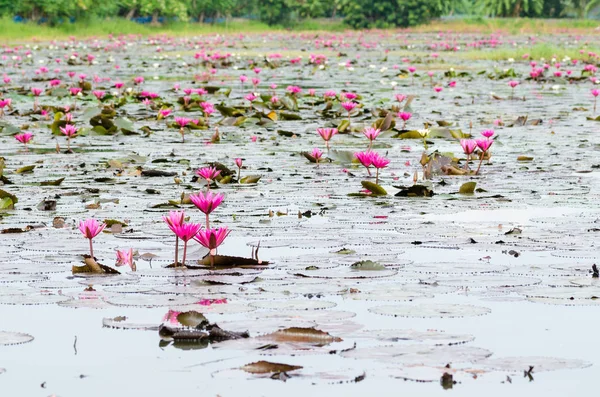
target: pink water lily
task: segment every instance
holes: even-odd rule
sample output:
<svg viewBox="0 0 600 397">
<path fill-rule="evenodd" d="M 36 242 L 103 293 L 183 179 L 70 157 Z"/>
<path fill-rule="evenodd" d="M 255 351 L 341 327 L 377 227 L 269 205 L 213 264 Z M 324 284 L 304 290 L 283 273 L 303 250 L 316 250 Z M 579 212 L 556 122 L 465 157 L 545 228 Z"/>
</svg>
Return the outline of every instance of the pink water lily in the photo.
<svg viewBox="0 0 600 397">
<path fill-rule="evenodd" d="M 357 104 L 358 103 L 348 101 L 346 102 L 342 102 L 341 105 L 348 113 L 348 119 L 350 119 L 350 115 L 352 111 L 356 108 Z"/>
<path fill-rule="evenodd" d="M 165 221 L 172 232 L 176 234 L 175 257 L 175 266 L 178 266 L 178 246 L 179 238 L 175 231 L 177 226 L 181 226 L 184 222 L 185 214 L 183 211 L 170 211 L 168 216 L 163 216 L 163 220 Z"/>
<path fill-rule="evenodd" d="M 220 175 L 221 171 L 216 169 L 215 167 L 205 167 L 196 170 L 196 174 L 205 180 L 206 180 L 208 189 L 210 189 L 210 185 L 212 181 Z"/>
<path fill-rule="evenodd" d="M 241 170 L 243 162 L 244 161 L 240 158 L 235 158 L 235 163 L 238 169 L 238 176 L 237 178 L 239 183 L 241 175 Z"/>
<path fill-rule="evenodd" d="M 367 169 L 369 176 L 371 175 L 370 168 L 372 165 L 373 152 L 369 151 L 365 151 L 367 152 L 355 152 L 354 155 L 365 168 Z"/>
<path fill-rule="evenodd" d="M 66 127 L 59 127 L 60 131 L 67 137 L 67 142 L 69 152 L 70 150 L 70 141 L 77 133 L 77 129 L 74 125 L 70 124 L 68 124 L 64 126 Z"/>
<path fill-rule="evenodd" d="M 376 128 L 370 127 L 368 127 L 364 129 L 363 133 L 369 140 L 369 146 L 368 150 L 371 150 L 373 142 L 379 135 L 381 132 L 381 130 Z"/>
<path fill-rule="evenodd" d="M 192 120 L 185 117 L 175 117 L 175 122 L 180 128 L 180 133 L 182 137 L 182 143 L 186 142 L 185 141 L 184 129 L 191 121 Z"/>
<path fill-rule="evenodd" d="M 224 240 L 227 238 L 231 231 L 226 227 L 222 227 L 217 229 L 209 229 L 203 230 L 198 232 L 194 239 L 199 243 L 210 251 L 211 263 L 214 267 L 214 256 L 216 255 L 218 247 L 223 244 Z"/>
<path fill-rule="evenodd" d="M 465 169 L 469 168 L 468 167 L 468 164 L 470 160 L 470 157 L 477 147 L 477 142 L 473 139 L 461 139 L 460 142 L 461 147 L 463 148 L 463 152 L 467 155 L 467 158 L 465 164 Z"/>
<path fill-rule="evenodd" d="M 28 150 L 27 144 L 32 140 L 33 136 L 33 134 L 31 133 L 19 133 L 21 134 L 17 134 L 14 136 L 16 140 L 25 145 L 25 151 L 29 151 Z"/>
<path fill-rule="evenodd" d="M 511 99 L 514 99 L 514 93 L 515 89 L 520 83 L 518 81 L 512 80 L 508 82 L 508 84 L 511 88 L 512 92 L 511 95 Z"/>
<path fill-rule="evenodd" d="M 96 97 L 98 101 L 102 101 L 106 93 L 104 92 L 106 91 L 96 90 L 91 93 Z"/>
<path fill-rule="evenodd" d="M 402 103 L 407 97 L 407 95 L 400 94 L 396 94 L 395 97 L 396 101 L 399 101 L 397 102 Z"/>
<path fill-rule="evenodd" d="M 319 162 L 323 154 L 323 152 L 318 148 L 313 148 L 312 152 L 310 153 L 312 157 L 316 160 L 317 166 L 318 168 Z"/>
<path fill-rule="evenodd" d="M 89 239 L 90 253 L 91 258 L 94 258 L 93 248 L 92 241 L 95 237 L 103 231 L 106 226 L 106 223 L 99 223 L 95 218 L 91 218 L 84 221 L 80 221 L 79 225 L 79 229 L 85 238 Z"/>
<path fill-rule="evenodd" d="M 197 194 L 193 194 L 189 196 L 189 197 L 192 202 L 199 210 L 205 214 L 206 218 L 206 228 L 210 229 L 209 214 L 213 211 L 221 204 L 224 198 L 224 195 L 219 193 L 215 194 L 209 191 L 205 193 L 201 192 Z"/>
<path fill-rule="evenodd" d="M 376 184 L 378 184 L 379 171 L 387 166 L 390 162 L 390 160 L 385 158 L 377 153 L 373 152 L 370 153 L 372 153 L 371 158 L 371 163 L 374 168 L 376 168 Z"/>
<path fill-rule="evenodd" d="M 326 143 L 326 146 L 329 153 L 329 142 L 332 138 L 332 137 L 338 133 L 338 129 L 336 128 L 317 128 L 317 132 Z"/>
<path fill-rule="evenodd" d="M 490 129 L 480 132 L 482 133 L 480 134 L 486 138 L 491 138 L 495 133 L 495 131 Z"/>
<path fill-rule="evenodd" d="M 197 233 L 201 230 L 202 225 L 199 223 L 184 223 L 180 225 L 174 225 L 174 232 L 178 238 L 184 241 L 184 249 L 182 262 L 182 266 L 185 266 L 185 264 L 187 253 L 187 247 L 188 241 L 195 237 Z"/>
<path fill-rule="evenodd" d="M 132 271 L 135 271 L 136 269 L 135 263 L 133 261 L 133 249 L 131 248 L 128 250 L 117 250 L 116 253 L 116 261 L 115 265 L 118 267 L 126 265 L 130 267 Z"/>
<path fill-rule="evenodd" d="M 480 156 L 480 161 L 477 169 L 475 174 L 478 174 L 484 158 L 486 153 L 487 152 L 488 152 L 494 141 L 490 139 L 476 139 L 476 143 L 479 148 L 482 152 Z"/>
<path fill-rule="evenodd" d="M 302 90 L 300 87 L 291 85 L 286 88 L 286 89 L 290 94 L 295 95 L 299 94 Z"/>
<path fill-rule="evenodd" d="M 412 117 L 412 114 L 408 112 L 400 112 L 399 114 L 398 112 L 398 117 L 403 120 L 403 123 L 402 130 L 405 130 L 406 126 L 406 122 Z"/>
</svg>

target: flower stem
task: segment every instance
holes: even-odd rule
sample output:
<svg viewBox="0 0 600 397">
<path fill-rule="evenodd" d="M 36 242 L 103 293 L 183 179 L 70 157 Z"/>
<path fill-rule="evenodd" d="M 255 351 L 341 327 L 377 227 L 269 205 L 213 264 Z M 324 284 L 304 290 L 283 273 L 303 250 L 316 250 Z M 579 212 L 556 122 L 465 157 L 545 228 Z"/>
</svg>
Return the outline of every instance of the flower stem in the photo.
<svg viewBox="0 0 600 397">
<path fill-rule="evenodd" d="M 376 183 L 378 186 L 378 184 L 379 168 L 376 168 Z"/>
<path fill-rule="evenodd" d="M 89 239 L 90 253 L 91 258 L 94 259 L 93 247 L 92 240 L 93 239 Z"/>
<path fill-rule="evenodd" d="M 238 176 L 237 180 L 238 178 L 238 183 L 240 183 L 241 171 L 241 167 L 238 167 Z"/>
<path fill-rule="evenodd" d="M 483 153 L 480 156 L 480 161 L 477 169 L 475 173 L 477 176 L 479 173 L 479 171 L 483 161 L 485 154 L 485 152 L 481 152 Z"/>
<path fill-rule="evenodd" d="M 176 235 L 175 253 L 175 267 L 179 266 L 178 265 L 178 253 L 179 243 L 179 239 Z"/>
<path fill-rule="evenodd" d="M 214 267 L 215 266 L 214 257 L 211 253 L 210 255 L 211 265 L 211 267 Z"/>
<path fill-rule="evenodd" d="M 209 214 L 208 213 L 204 214 L 206 215 L 206 229 L 209 230 L 210 228 L 209 218 Z"/>
<path fill-rule="evenodd" d="M 182 266 L 185 266 L 186 257 L 187 253 L 187 241 L 184 241 L 184 250 L 183 255 Z"/>
</svg>

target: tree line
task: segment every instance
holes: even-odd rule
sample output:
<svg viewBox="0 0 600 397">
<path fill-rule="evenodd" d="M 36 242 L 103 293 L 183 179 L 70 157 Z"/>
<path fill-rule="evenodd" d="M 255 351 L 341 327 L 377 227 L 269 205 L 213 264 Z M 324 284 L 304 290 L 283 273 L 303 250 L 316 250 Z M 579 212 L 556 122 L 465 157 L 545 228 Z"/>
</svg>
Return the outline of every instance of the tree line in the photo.
<svg viewBox="0 0 600 397">
<path fill-rule="evenodd" d="M 572 17 L 587 18 L 594 9 L 600 8 L 600 0 L 101 0 L 0 0 L 0 14 L 53 24 L 75 19 L 120 17 L 156 23 L 175 20 L 210 23 L 233 17 L 245 17 L 256 18 L 270 25 L 283 25 L 287 26 L 303 19 L 341 17 L 350 28 L 366 28 L 405 27 L 418 25 L 439 17 L 450 15 L 489 16 L 500 17 L 532 17 L 553 18 Z"/>
</svg>

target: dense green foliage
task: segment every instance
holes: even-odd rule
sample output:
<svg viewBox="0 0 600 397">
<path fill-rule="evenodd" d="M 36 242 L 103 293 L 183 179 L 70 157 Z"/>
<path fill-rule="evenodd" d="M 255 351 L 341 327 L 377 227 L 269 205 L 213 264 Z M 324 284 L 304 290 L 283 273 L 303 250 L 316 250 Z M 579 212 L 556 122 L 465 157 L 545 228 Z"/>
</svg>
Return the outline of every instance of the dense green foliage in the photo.
<svg viewBox="0 0 600 397">
<path fill-rule="evenodd" d="M 304 19 L 330 17 L 342 17 L 347 25 L 354 28 L 408 27 L 418 25 L 443 16 L 460 14 L 465 15 L 507 17 L 587 17 L 600 7 L 600 0 L 113 0 L 96 1 L 92 0 L 0 0 L 0 15 L 19 16 L 25 19 L 46 22 L 52 25 L 74 18 L 80 20 L 96 18 L 123 17 L 129 19 L 143 17 L 146 22 L 160 23 L 160 21 L 178 19 L 182 21 L 214 22 L 233 17 L 248 17 L 257 18 L 269 25 L 289 26 Z"/>
</svg>

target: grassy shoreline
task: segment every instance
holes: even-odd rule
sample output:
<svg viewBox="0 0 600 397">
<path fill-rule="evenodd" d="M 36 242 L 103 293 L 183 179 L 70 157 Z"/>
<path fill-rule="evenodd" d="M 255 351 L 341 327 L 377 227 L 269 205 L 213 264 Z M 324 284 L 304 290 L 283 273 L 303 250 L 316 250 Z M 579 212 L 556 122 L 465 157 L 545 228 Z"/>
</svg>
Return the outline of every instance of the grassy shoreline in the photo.
<svg viewBox="0 0 600 397">
<path fill-rule="evenodd" d="M 226 34 L 280 32 L 288 31 L 299 32 L 341 32 L 350 30 L 340 19 L 333 20 L 323 19 L 302 21 L 289 28 L 278 26 L 269 26 L 259 21 L 235 19 L 230 22 L 212 25 L 206 24 L 175 22 L 157 26 L 139 24 L 128 20 L 117 18 L 103 20 L 97 19 L 72 23 L 66 23 L 56 26 L 40 25 L 33 23 L 17 23 L 4 16 L 0 21 L 0 42 L 4 44 L 12 42 L 33 41 L 45 41 L 55 39 L 64 39 L 70 36 L 83 37 L 106 36 L 110 34 L 120 34 L 149 35 L 164 34 L 178 36 L 188 36 L 206 34 Z M 444 32 L 465 33 L 478 33 L 482 34 L 499 33 L 516 35 L 521 34 L 545 34 L 562 33 L 585 34 L 600 34 L 600 20 L 550 19 L 497 18 L 456 18 L 458 19 L 436 20 L 428 24 L 408 29 L 395 29 L 396 31 L 426 33 Z"/>
</svg>

